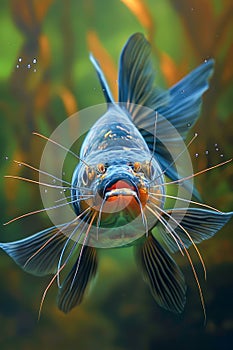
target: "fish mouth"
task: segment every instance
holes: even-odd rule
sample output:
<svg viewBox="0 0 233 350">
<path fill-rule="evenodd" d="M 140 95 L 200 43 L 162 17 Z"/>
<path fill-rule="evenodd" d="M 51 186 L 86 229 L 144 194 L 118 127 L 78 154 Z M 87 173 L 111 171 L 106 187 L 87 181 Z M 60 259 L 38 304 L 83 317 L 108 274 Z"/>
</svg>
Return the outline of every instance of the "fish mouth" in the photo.
<svg viewBox="0 0 233 350">
<path fill-rule="evenodd" d="M 136 185 L 134 185 L 131 181 L 127 180 L 123 179 L 125 180 L 119 179 L 121 180 L 116 180 L 109 183 L 105 186 L 104 196 L 106 200 L 107 200 L 112 197 L 125 196 L 130 196 L 137 197 L 138 195 L 138 191 Z"/>
<path fill-rule="evenodd" d="M 136 209 L 136 207 L 141 206 L 138 189 L 136 185 L 131 181 L 127 179 L 115 179 L 115 180 L 108 182 L 105 187 L 103 194 L 104 203 L 106 203 L 105 208 L 110 208 L 111 212 L 115 210 L 117 212 L 126 210 Z"/>
<path fill-rule="evenodd" d="M 115 178 L 110 180 L 106 182 L 103 190 L 101 198 L 101 202 L 99 206 L 99 211 L 101 219 L 101 227 L 120 227 L 125 225 L 131 222 L 139 216 L 141 212 L 142 205 L 140 201 L 140 195 L 136 184 L 134 184 L 132 180 L 127 178 L 121 179 L 115 177 Z"/>
</svg>

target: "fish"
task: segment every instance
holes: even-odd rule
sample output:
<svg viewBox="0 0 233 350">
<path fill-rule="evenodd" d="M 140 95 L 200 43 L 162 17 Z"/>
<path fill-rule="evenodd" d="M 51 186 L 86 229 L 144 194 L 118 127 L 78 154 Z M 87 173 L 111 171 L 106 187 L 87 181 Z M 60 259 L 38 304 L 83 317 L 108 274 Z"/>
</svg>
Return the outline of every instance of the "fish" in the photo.
<svg viewBox="0 0 233 350">
<path fill-rule="evenodd" d="M 233 212 L 223 212 L 203 203 L 199 193 L 191 180 L 204 171 L 186 176 L 182 175 L 182 170 L 186 165 L 177 166 L 178 161 L 187 150 L 184 143 L 190 131 L 200 114 L 203 94 L 209 88 L 209 81 L 214 69 L 214 59 L 209 59 L 201 64 L 173 86 L 167 89 L 162 89 L 155 86 L 155 72 L 150 44 L 142 33 L 135 33 L 128 40 L 122 50 L 119 63 L 118 86 L 118 101 L 114 100 L 106 79 L 98 61 L 90 53 L 90 59 L 96 71 L 106 102 L 106 112 L 96 121 L 87 134 L 81 147 L 77 164 L 70 183 L 70 204 L 75 214 L 75 219 L 66 223 L 50 227 L 25 238 L 11 242 L 0 243 L 0 247 L 25 271 L 40 276 L 52 274 L 52 278 L 43 295 L 41 305 L 50 286 L 57 278 L 58 288 L 57 306 L 62 312 L 67 313 L 82 302 L 87 288 L 94 279 L 98 270 L 98 254 L 100 249 L 134 247 L 136 260 L 143 278 L 150 288 L 153 297 L 160 307 L 178 314 L 184 310 L 186 299 L 186 283 L 183 273 L 171 255 L 178 252 L 186 256 L 191 266 L 198 287 L 202 305 L 205 314 L 204 298 L 195 268 L 188 250 L 193 245 L 206 273 L 205 266 L 197 244 L 213 236 L 231 219 Z M 188 194 L 188 198 L 169 195 L 166 188 L 171 184 L 183 188 Z M 169 197 L 183 202 L 181 207 L 166 208 L 166 201 Z M 62 283 L 60 279 L 61 271 L 69 268 Z M 27 167 L 33 167 L 22 162 Z M 56 142 L 47 138 L 51 142 Z"/>
</svg>

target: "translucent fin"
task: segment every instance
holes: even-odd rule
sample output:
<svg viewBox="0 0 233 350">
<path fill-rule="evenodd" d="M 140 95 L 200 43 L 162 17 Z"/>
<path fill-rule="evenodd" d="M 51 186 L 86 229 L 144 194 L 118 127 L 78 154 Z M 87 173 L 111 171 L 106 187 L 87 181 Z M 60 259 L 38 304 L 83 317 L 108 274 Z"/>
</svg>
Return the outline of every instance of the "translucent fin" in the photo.
<svg viewBox="0 0 233 350">
<path fill-rule="evenodd" d="M 63 283 L 62 287 L 59 291 L 58 298 L 58 305 L 59 309 L 65 313 L 69 312 L 74 307 L 81 303 L 88 283 L 95 275 L 97 270 L 97 253 L 95 248 L 87 246 L 84 246 L 80 261 L 78 257 L 72 269 L 68 275 Z"/>
<path fill-rule="evenodd" d="M 194 243 L 199 243 L 204 240 L 208 239 L 220 230 L 230 219 L 233 215 L 233 212 L 222 213 L 217 211 L 201 209 L 197 208 L 190 208 L 186 209 L 175 209 L 167 211 L 170 216 L 163 215 L 164 219 L 169 222 L 169 227 L 177 233 L 187 249 L 192 243 L 185 230 L 187 231 Z M 181 249 L 183 248 L 181 243 L 179 241 L 175 242 L 172 238 L 169 233 L 163 225 L 160 222 L 157 227 L 164 241 L 169 248 L 171 252 L 175 252 L 179 250 L 177 243 L 179 244 Z M 172 216 L 173 220 L 168 217 Z M 176 222 L 180 223 L 178 226 Z M 181 225 L 184 229 L 182 231 Z"/>
<path fill-rule="evenodd" d="M 131 104 L 146 106 L 154 110 L 168 102 L 168 93 L 154 87 L 155 73 L 152 62 L 151 55 L 151 48 L 149 43 L 141 33 L 136 33 L 130 37 L 122 51 L 120 59 L 118 83 L 119 87 L 119 102 L 123 102 L 130 113 L 132 118 L 138 128 L 137 122 L 137 118 L 140 118 L 140 109 L 139 109 Z"/>
<path fill-rule="evenodd" d="M 0 243 L 0 247 L 23 269 L 28 272 L 35 275 L 45 275 L 55 273 L 60 254 L 67 238 L 56 226 L 42 231 L 24 239 L 12 242 L 6 243 Z"/>
<path fill-rule="evenodd" d="M 195 124 L 200 112 L 203 93 L 208 89 L 208 80 L 213 72 L 214 60 L 209 60 L 195 69 L 189 74 L 169 90 L 170 99 L 167 105 L 158 108 L 158 119 L 156 133 L 157 138 L 156 143 L 156 156 L 167 176 L 171 179 L 175 181 L 179 179 L 179 175 L 176 171 L 174 166 L 168 166 L 171 164 L 170 155 L 167 150 L 167 144 L 171 150 L 179 145 L 179 141 L 176 135 L 180 135 L 181 139 L 185 140 L 190 128 Z M 200 200 L 200 196 L 197 190 L 194 187 L 193 191 L 193 195 Z M 153 130 L 153 120 L 147 124 L 147 130 Z M 193 188 L 188 181 L 184 185 L 190 192 Z M 150 150 L 153 144 L 149 144 Z"/>
<path fill-rule="evenodd" d="M 107 103 L 114 103 L 114 99 L 113 98 L 109 87 L 107 83 L 106 79 L 100 66 L 98 62 L 91 53 L 90 56 L 89 56 L 92 63 L 93 64 L 98 76 L 99 80 L 101 84 L 102 89 Z"/>
<path fill-rule="evenodd" d="M 136 256 L 142 270 L 145 280 L 150 287 L 153 296 L 160 306 L 170 311 L 178 313 L 182 312 L 186 301 L 186 287 L 184 277 L 181 271 L 175 262 L 166 252 L 154 237 L 150 233 L 148 237 L 145 241 L 144 244 L 136 246 Z"/>
<path fill-rule="evenodd" d="M 175 85 L 169 89 L 169 93 L 170 97 L 169 102 L 166 106 L 159 107 L 158 112 L 170 122 L 177 130 L 181 136 L 185 139 L 189 130 L 189 128 L 193 126 L 197 119 L 199 115 L 202 101 L 202 96 L 209 86 L 208 81 L 210 77 L 213 73 L 214 64 L 214 60 L 210 59 L 202 64 L 192 71 Z M 158 136 L 162 135 L 166 135 L 166 130 L 161 129 L 158 121 Z"/>
</svg>

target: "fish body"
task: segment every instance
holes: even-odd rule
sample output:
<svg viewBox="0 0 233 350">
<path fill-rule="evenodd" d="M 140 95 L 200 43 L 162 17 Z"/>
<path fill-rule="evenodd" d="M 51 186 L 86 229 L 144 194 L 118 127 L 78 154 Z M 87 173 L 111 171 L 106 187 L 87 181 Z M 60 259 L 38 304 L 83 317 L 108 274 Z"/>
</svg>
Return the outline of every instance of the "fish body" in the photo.
<svg viewBox="0 0 233 350">
<path fill-rule="evenodd" d="M 80 160 L 73 174 L 71 185 L 71 202 L 78 221 L 45 229 L 34 235 L 18 241 L 0 244 L 1 248 L 13 258 L 24 270 L 37 275 L 53 274 L 59 279 L 60 272 L 65 268 L 72 255 L 76 257 L 75 263 L 60 286 L 58 296 L 58 306 L 64 313 L 81 303 L 87 285 L 95 275 L 98 267 L 98 248 L 116 247 L 134 245 L 136 258 L 145 280 L 148 284 L 155 299 L 160 306 L 168 310 L 179 313 L 184 309 L 186 295 L 186 286 L 183 274 L 169 253 L 179 251 L 187 256 L 191 264 L 194 275 L 197 281 L 203 307 L 204 303 L 196 272 L 187 249 L 193 244 L 200 257 L 196 244 L 213 236 L 232 216 L 233 212 L 223 213 L 201 203 L 188 201 L 202 207 L 189 207 L 165 209 L 166 189 L 165 175 L 175 184 L 180 184 L 196 198 L 201 198 L 198 192 L 193 186 L 189 176 L 185 181 L 175 163 L 182 152 L 182 146 L 190 128 L 196 121 L 199 115 L 202 96 L 208 87 L 208 81 L 213 71 L 213 59 L 203 63 L 171 88 L 164 91 L 154 87 L 155 74 L 152 63 L 150 45 L 141 33 L 136 33 L 130 37 L 121 54 L 118 80 L 119 86 L 118 102 L 114 101 L 100 66 L 92 55 L 91 60 L 97 72 L 106 100 L 107 111 L 92 127 L 84 140 L 80 153 Z M 156 227 L 164 244 L 160 244 L 153 232 Z"/>
<path fill-rule="evenodd" d="M 111 228 L 114 241 L 123 231 L 124 237 L 121 245 L 127 245 L 127 232 L 132 232 L 133 241 L 135 238 L 135 220 L 140 214 L 140 208 L 143 211 L 148 198 L 149 191 L 164 194 L 165 190 L 163 185 L 164 181 L 164 175 L 156 159 L 152 156 L 147 144 L 141 134 L 130 119 L 126 112 L 116 104 L 111 104 L 106 112 L 94 125 L 89 132 L 81 148 L 80 156 L 86 163 L 80 162 L 74 172 L 72 182 L 73 193 L 72 201 L 76 214 L 80 215 L 87 205 L 85 202 L 75 201 L 75 199 L 86 194 L 85 185 L 94 196 L 88 201 L 88 206 L 95 207 L 94 211 L 98 211 L 101 215 L 100 226 L 108 228 L 107 236 L 111 238 Z M 159 206 L 163 207 L 165 201 L 163 197 L 159 197 L 156 202 Z M 145 234 L 145 227 L 142 225 L 141 229 Z M 153 216 L 154 224 L 158 220 Z M 99 220 L 97 215 L 94 224 Z M 140 217 L 139 224 L 143 224 Z M 133 225 L 126 225 L 133 221 Z M 112 246 L 112 239 L 108 245 Z M 158 187 L 154 188 L 154 182 Z M 99 212 L 102 206 L 102 213 Z"/>
</svg>

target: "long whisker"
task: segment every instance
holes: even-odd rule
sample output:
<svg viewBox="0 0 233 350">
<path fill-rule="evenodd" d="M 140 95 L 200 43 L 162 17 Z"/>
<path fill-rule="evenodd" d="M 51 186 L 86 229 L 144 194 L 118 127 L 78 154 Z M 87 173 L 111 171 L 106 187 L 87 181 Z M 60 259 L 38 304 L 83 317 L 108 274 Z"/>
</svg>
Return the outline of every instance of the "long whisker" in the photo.
<svg viewBox="0 0 233 350">
<path fill-rule="evenodd" d="M 51 242 L 60 232 L 62 232 L 70 226 L 82 216 L 84 212 L 83 212 L 80 214 L 72 220 L 70 222 L 56 226 L 58 228 L 65 226 L 60 230 L 59 230 L 43 244 L 39 249 L 28 258 L 24 265 L 25 268 L 26 266 L 30 261 L 32 259 L 41 251 L 45 248 L 47 244 Z M 54 229 L 55 231 L 55 228 Z"/>
<path fill-rule="evenodd" d="M 204 325 L 206 322 L 206 312 L 204 299 L 200 283 L 194 266 L 190 255 L 183 242 L 180 237 L 176 233 L 167 221 L 165 225 L 163 222 L 164 227 L 168 230 L 169 233 L 168 226 L 173 231 L 175 235 L 179 240 L 182 245 L 188 259 L 193 272 L 194 277 L 198 287 L 201 303 L 204 315 Z M 154 213 L 157 216 L 155 211 L 154 211 L 150 208 Z M 147 207 L 149 210 L 148 204 Z M 169 214 L 168 215 L 169 217 Z M 177 244 L 177 241 L 176 242 Z"/>
<path fill-rule="evenodd" d="M 149 164 L 150 167 L 152 160 L 154 156 L 155 149 L 156 143 L 156 139 L 157 127 L 158 113 L 156 110 L 155 114 L 155 118 L 154 129 L 154 133 L 153 137 L 154 137 L 153 141 L 153 145 L 151 157 Z"/>
<path fill-rule="evenodd" d="M 198 288 L 201 302 L 203 310 L 205 323 L 206 321 L 206 315 L 205 304 L 203 295 L 201 287 L 196 271 L 189 253 L 184 244 L 182 244 L 185 251 L 187 257 L 189 261 L 195 278 Z M 180 223 L 176 220 L 170 214 L 163 210 L 152 202 L 152 203 L 156 208 L 158 210 L 169 217 L 173 222 L 174 222 L 185 232 L 192 243 L 199 257 L 204 270 L 205 280 L 206 278 L 206 269 L 204 263 L 204 262 L 198 249 L 192 239 L 188 233 Z M 177 235 L 174 229 L 173 229 L 178 239 L 182 242 L 178 234 Z M 168 225 L 172 228 L 168 222 L 167 222 L 165 227 Z"/>
<path fill-rule="evenodd" d="M 164 224 L 165 220 L 164 218 L 151 208 L 150 209 L 149 205 L 146 205 L 146 208 L 154 215 L 155 215 L 158 220 L 165 226 Z M 184 254 L 180 246 L 180 245 L 177 240 L 172 231 L 172 227 L 170 230 L 169 227 L 166 227 L 166 228 L 171 235 L 177 245 L 178 248 L 181 254 L 184 256 Z M 184 244 L 181 239 L 178 240 L 180 240 L 183 247 L 185 247 Z"/>
<path fill-rule="evenodd" d="M 41 314 L 43 303 L 47 293 L 49 289 L 54 281 L 60 274 L 60 273 L 66 265 L 68 260 L 67 258 L 66 260 L 62 266 L 58 269 L 56 273 L 51 280 L 45 290 L 42 297 L 39 310 L 38 317 L 38 321 L 39 321 Z M 76 219 L 72 221 L 74 221 L 78 219 L 81 215 L 81 213 L 79 216 L 75 218 Z"/>
<path fill-rule="evenodd" d="M 187 236 L 190 240 L 194 247 L 197 253 L 203 267 L 205 279 L 206 279 L 206 268 L 203 259 L 197 246 L 193 240 L 191 236 L 185 228 L 171 215 L 169 213 L 162 209 L 154 203 L 152 201 L 151 203 L 156 209 L 160 211 L 165 215 L 169 217 L 176 225 L 178 225 Z"/>
<path fill-rule="evenodd" d="M 10 175 L 6 175 L 3 177 L 11 179 L 15 179 L 24 181 L 32 183 L 41 185 L 42 186 L 48 187 L 56 189 L 71 190 L 75 190 L 79 189 L 84 190 L 90 190 L 89 188 L 83 187 L 70 187 L 58 185 L 55 185 L 42 182 L 30 179 L 18 176 Z"/>
<path fill-rule="evenodd" d="M 65 262 L 53 277 L 50 281 L 45 290 L 42 297 L 39 310 L 38 315 L 38 321 L 40 320 L 42 308 L 46 295 L 49 289 L 55 280 L 58 274 L 63 270 L 66 265 Z"/>
<path fill-rule="evenodd" d="M 103 207 L 106 201 L 106 193 L 105 195 L 102 202 L 100 207 L 97 221 L 96 228 L 96 238 L 98 241 L 99 228 L 100 226 L 102 213 Z"/>
<path fill-rule="evenodd" d="M 135 195 L 135 197 L 139 205 L 142 219 L 143 224 L 145 228 L 146 237 L 148 237 L 148 225 L 146 216 L 143 210 L 142 204 L 138 196 L 139 195 Z"/>
<path fill-rule="evenodd" d="M 213 207 L 206 204 L 197 202 L 192 200 L 186 199 L 176 196 L 169 195 L 160 193 L 157 193 L 149 192 L 149 195 L 154 198 L 157 199 L 156 197 L 161 197 L 175 199 L 185 202 L 193 204 L 207 208 L 213 210 L 217 212 L 222 213 L 221 211 Z"/>
<path fill-rule="evenodd" d="M 95 197 L 95 195 L 89 194 L 91 195 L 84 194 L 86 195 L 81 194 L 80 195 L 75 197 L 77 201 L 87 200 L 93 197 Z M 74 196 L 66 196 L 68 197 L 57 199 L 59 200 L 55 200 L 55 203 L 61 202 L 65 200 L 67 200 L 73 197 Z"/>
<path fill-rule="evenodd" d="M 71 185 L 71 183 L 62 179 L 59 178 L 54 175 L 51 174 L 47 172 L 32 166 L 33 165 L 31 165 L 27 163 L 15 160 L 13 160 L 16 164 L 21 165 L 22 165 L 37 172 L 41 174 L 43 174 L 52 178 L 61 182 L 65 183 L 69 185 Z"/>
<path fill-rule="evenodd" d="M 159 178 L 166 173 L 166 172 L 182 155 L 193 142 L 196 139 L 198 135 L 196 132 L 193 137 L 186 146 L 187 147 L 183 149 L 175 158 L 159 175 L 154 179 L 153 180 L 152 179 L 150 183 L 155 181 Z"/>
<path fill-rule="evenodd" d="M 75 200 L 57 205 L 41 209 L 33 211 L 26 213 L 14 218 L 7 222 L 2 225 L 7 225 L 15 221 L 28 216 L 36 214 L 47 211 L 59 208 L 73 203 L 77 202 L 76 198 Z"/>
<path fill-rule="evenodd" d="M 76 158 L 86 165 L 88 167 L 90 167 L 85 161 L 76 154 L 69 149 L 55 141 L 56 140 L 53 140 L 39 133 L 35 132 L 32 133 L 35 135 L 41 137 L 41 138 L 46 140 L 58 146 L 71 154 Z"/>
<path fill-rule="evenodd" d="M 78 224 L 74 229 L 67 239 L 65 244 L 60 255 L 60 258 L 59 258 L 57 270 L 59 270 L 61 266 L 63 256 L 68 244 L 74 235 L 77 231 L 80 226 L 88 215 L 89 215 L 89 211 L 91 210 L 91 207 L 89 207 L 83 212 L 82 213 L 84 216 Z M 81 236 L 83 231 L 87 224 L 87 222 L 86 221 L 76 241 L 72 247 L 65 261 L 66 264 L 79 241 L 79 239 Z M 59 288 L 61 287 L 60 280 L 60 273 L 57 277 L 57 283 Z M 82 215 L 79 215 L 79 219 L 81 216 Z M 84 215 L 85 213 L 87 215 Z"/>
<path fill-rule="evenodd" d="M 228 160 L 220 163 L 216 165 L 210 167 L 202 170 L 198 172 L 193 174 L 186 177 L 181 178 L 177 180 L 168 182 L 162 184 L 151 186 L 151 188 L 155 188 L 157 187 L 164 186 L 172 184 L 174 184 L 186 181 L 187 180 L 202 174 L 206 172 L 219 167 L 228 163 L 232 161 L 232 158 Z"/>
<path fill-rule="evenodd" d="M 97 214 L 96 212 L 95 212 L 92 217 L 91 219 L 85 235 L 83 243 L 80 251 L 77 265 L 75 273 L 70 287 L 70 291 L 73 288 L 74 282 L 79 269 L 80 264 L 83 251 L 85 245 L 93 222 Z"/>
</svg>

